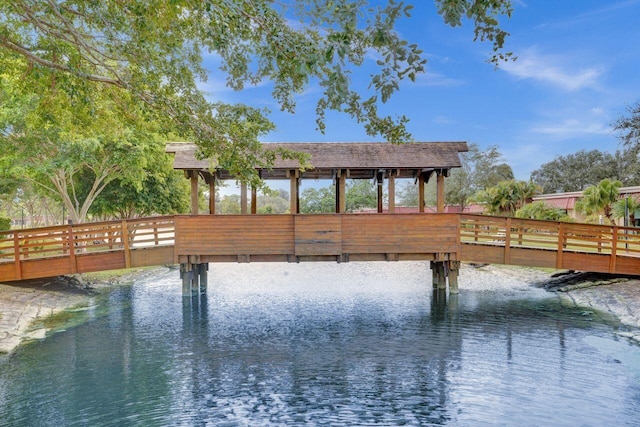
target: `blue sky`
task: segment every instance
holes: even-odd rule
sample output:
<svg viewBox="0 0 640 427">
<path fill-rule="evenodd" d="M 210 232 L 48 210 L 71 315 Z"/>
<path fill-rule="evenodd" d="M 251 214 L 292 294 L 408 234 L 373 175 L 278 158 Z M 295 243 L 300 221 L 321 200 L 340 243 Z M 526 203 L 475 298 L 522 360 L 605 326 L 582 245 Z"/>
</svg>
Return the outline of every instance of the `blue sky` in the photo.
<svg viewBox="0 0 640 427">
<path fill-rule="evenodd" d="M 428 60 L 426 71 L 415 83 L 406 82 L 384 107 L 386 114 L 405 115 L 411 120 L 408 127 L 416 141 L 464 141 L 477 144 L 483 149 L 495 144 L 513 169 L 517 179 L 528 179 L 532 171 L 558 156 L 573 153 L 581 149 L 613 152 L 620 146 L 610 123 L 627 113 L 626 108 L 640 99 L 640 0 L 514 0 L 514 12 L 511 20 L 502 19 L 502 27 L 511 33 L 505 50 L 514 52 L 518 59 L 497 69 L 486 61 L 492 51 L 489 43 L 473 42 L 472 23 L 466 21 L 462 28 L 450 28 L 443 23 L 432 0 L 413 0 L 414 8 L 411 18 L 401 20 L 398 30 L 405 39 L 419 44 Z M 269 142 L 376 141 L 365 133 L 363 128 L 345 115 L 329 114 L 325 135 L 315 130 L 315 105 L 319 89 L 313 86 L 297 98 L 296 116 L 281 112 L 270 96 L 270 85 L 263 85 L 235 93 L 223 87 L 219 81 L 210 81 L 206 88 L 218 99 L 269 108 L 277 130 L 262 139 Z M 370 74 L 365 65 L 353 75 L 354 83 L 367 82 Z"/>
</svg>

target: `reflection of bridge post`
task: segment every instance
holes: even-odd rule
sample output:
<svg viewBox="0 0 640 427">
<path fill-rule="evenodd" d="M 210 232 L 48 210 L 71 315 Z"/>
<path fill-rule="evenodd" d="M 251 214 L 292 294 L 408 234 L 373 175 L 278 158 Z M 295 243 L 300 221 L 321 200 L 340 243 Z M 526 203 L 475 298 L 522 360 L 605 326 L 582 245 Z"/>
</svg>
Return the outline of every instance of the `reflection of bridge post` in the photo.
<svg viewBox="0 0 640 427">
<path fill-rule="evenodd" d="M 183 297 L 187 297 L 199 294 L 206 294 L 207 289 L 208 271 L 208 263 L 200 263 L 198 259 L 200 257 L 193 257 L 195 262 L 180 263 L 180 276 L 182 280 L 182 293 Z"/>
</svg>

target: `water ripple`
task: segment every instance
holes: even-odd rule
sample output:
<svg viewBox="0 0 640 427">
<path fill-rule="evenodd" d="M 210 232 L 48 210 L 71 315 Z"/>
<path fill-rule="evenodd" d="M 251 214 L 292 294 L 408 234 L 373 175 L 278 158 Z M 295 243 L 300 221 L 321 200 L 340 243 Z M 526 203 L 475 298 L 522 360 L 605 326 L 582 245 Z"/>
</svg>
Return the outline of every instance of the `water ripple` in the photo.
<svg viewBox="0 0 640 427">
<path fill-rule="evenodd" d="M 244 264 L 212 265 L 207 296 L 182 299 L 177 272 L 165 272 L 132 287 L 116 289 L 90 322 L 20 349 L 16 354 L 0 362 L 0 425 L 129 425 L 136 426 L 185 425 L 245 426 L 266 425 L 557 425 L 634 425 L 640 417 L 640 349 L 614 337 L 612 324 L 599 323 L 563 306 L 552 296 L 509 278 L 466 271 L 459 297 L 444 297 L 430 288 L 428 263 L 356 263 L 336 265 L 324 264 L 278 265 Z"/>
</svg>

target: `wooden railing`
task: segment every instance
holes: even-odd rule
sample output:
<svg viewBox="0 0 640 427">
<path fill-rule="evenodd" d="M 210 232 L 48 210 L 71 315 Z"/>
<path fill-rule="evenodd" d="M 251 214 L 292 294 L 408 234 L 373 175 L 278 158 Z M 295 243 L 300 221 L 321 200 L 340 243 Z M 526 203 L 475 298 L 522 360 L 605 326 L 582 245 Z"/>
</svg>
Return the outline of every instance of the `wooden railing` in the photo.
<svg viewBox="0 0 640 427">
<path fill-rule="evenodd" d="M 476 215 L 460 215 L 460 223 L 461 259 L 478 260 L 485 258 L 483 262 L 525 265 L 618 273 L 640 274 L 640 232 L 637 228 L 534 220 Z"/>
<path fill-rule="evenodd" d="M 14 280 L 137 266 L 177 263 L 190 256 L 202 256 L 203 262 L 232 261 L 367 260 L 427 259 L 444 256 L 463 261 L 557 268 L 640 275 L 640 230 L 635 228 L 554 222 L 478 215 L 434 214 L 390 214 L 350 215 L 342 215 L 172 216 L 6 231 L 0 233 L 0 281 Z"/>
<path fill-rule="evenodd" d="M 70 273 L 98 270 L 102 267 L 111 267 L 120 265 L 117 261 L 109 260 L 97 255 L 110 253 L 119 255 L 123 267 L 131 266 L 131 250 L 153 247 L 172 247 L 175 239 L 174 216 L 167 216 L 127 220 L 79 224 L 7 231 L 0 234 L 0 278 L 7 280 L 19 280 L 23 278 L 44 277 L 66 271 Z M 66 262 L 36 263 L 47 259 L 66 259 Z M 13 263 L 14 269 L 8 269 L 6 263 Z M 87 259 L 82 263 L 78 262 L 78 257 Z M 22 271 L 26 265 L 27 271 Z"/>
<path fill-rule="evenodd" d="M 172 215 L 167 217 L 157 217 L 119 221 L 101 222 L 8 231 L 3 233 L 0 239 L 0 259 L 7 260 L 21 260 L 79 254 L 89 252 L 94 253 L 131 248 L 138 248 L 152 246 L 173 245 L 175 237 L 174 219 Z"/>
</svg>

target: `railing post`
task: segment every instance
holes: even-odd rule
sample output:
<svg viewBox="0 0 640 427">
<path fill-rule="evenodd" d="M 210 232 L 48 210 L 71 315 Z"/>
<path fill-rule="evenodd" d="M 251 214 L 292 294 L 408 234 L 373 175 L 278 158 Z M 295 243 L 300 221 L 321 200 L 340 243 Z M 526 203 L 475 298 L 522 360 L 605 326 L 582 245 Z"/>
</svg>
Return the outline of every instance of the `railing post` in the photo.
<svg viewBox="0 0 640 427">
<path fill-rule="evenodd" d="M 522 246 L 523 242 L 523 228 L 522 223 L 518 228 L 518 245 L 521 246 Z"/>
<path fill-rule="evenodd" d="M 129 239 L 128 224 L 126 220 L 122 220 L 122 235 L 123 247 L 125 259 L 125 268 L 131 268 L 131 263 L 130 244 Z"/>
<path fill-rule="evenodd" d="M 598 231 L 597 240 L 597 252 L 600 253 L 602 252 L 602 233 L 599 229 Z"/>
<path fill-rule="evenodd" d="M 67 231 L 67 238 L 69 242 L 69 259 L 71 271 L 73 274 L 77 273 L 77 266 L 75 254 L 75 246 L 74 239 L 73 226 L 68 224 Z"/>
<path fill-rule="evenodd" d="M 21 262 L 21 257 L 19 239 L 19 234 L 18 230 L 13 232 L 14 244 L 14 254 L 15 266 L 16 280 L 22 279 Z"/>
<path fill-rule="evenodd" d="M 617 256 L 617 250 L 618 238 L 619 234 L 618 231 L 618 227 L 614 226 L 612 234 L 611 255 L 609 266 L 609 273 L 613 274 L 616 272 Z"/>
<path fill-rule="evenodd" d="M 561 270 L 563 261 L 562 258 L 565 238 L 564 233 L 564 225 L 561 221 L 561 223 L 559 223 L 558 232 L 557 238 L 558 238 L 557 245 L 556 268 Z"/>
<path fill-rule="evenodd" d="M 511 219 L 509 216 L 506 220 L 505 235 L 504 258 L 504 264 L 506 265 L 510 264 L 510 257 L 511 225 Z"/>
</svg>

